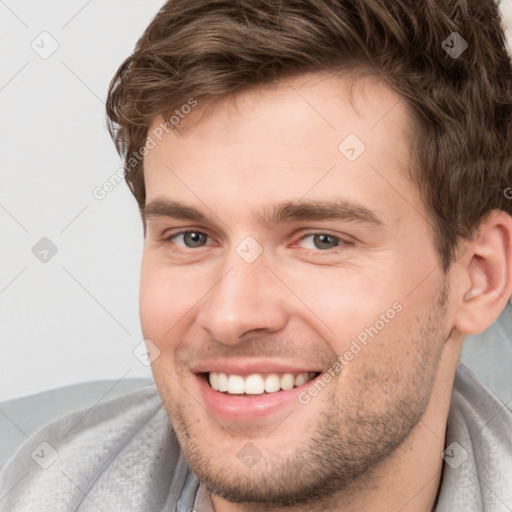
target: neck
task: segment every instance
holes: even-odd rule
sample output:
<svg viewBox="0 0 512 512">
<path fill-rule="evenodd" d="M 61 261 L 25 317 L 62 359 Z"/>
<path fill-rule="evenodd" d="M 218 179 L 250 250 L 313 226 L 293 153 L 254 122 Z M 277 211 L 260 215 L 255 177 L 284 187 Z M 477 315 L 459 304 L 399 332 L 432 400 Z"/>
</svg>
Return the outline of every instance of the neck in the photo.
<svg viewBox="0 0 512 512">
<path fill-rule="evenodd" d="M 452 389 L 460 350 L 460 341 L 449 339 L 442 354 L 434 387 L 427 409 L 407 439 L 385 460 L 368 472 L 351 486 L 321 502 L 295 506 L 286 510 L 296 512 L 306 511 L 311 512 L 368 512 L 376 510 L 383 512 L 432 512 L 441 481 L 443 462 L 441 455 L 444 449 L 446 427 L 452 393 L 446 391 Z M 211 496 L 215 512 L 286 512 L 281 508 L 273 507 L 269 504 L 246 503 L 242 504 L 231 503 L 217 496 Z"/>
</svg>

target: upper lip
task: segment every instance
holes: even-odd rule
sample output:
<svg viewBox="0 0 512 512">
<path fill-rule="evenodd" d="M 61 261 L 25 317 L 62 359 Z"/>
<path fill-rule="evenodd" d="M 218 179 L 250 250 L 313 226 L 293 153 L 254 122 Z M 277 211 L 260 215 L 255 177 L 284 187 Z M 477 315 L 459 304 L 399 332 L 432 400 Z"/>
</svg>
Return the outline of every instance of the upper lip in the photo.
<svg viewBox="0 0 512 512">
<path fill-rule="evenodd" d="M 289 362 L 272 359 L 260 359 L 252 357 L 252 358 L 205 360 L 199 363 L 191 368 L 194 373 L 222 372 L 227 374 L 244 376 L 257 373 L 288 373 L 319 372 L 323 371 L 319 367 L 308 364 L 292 364 Z"/>
</svg>

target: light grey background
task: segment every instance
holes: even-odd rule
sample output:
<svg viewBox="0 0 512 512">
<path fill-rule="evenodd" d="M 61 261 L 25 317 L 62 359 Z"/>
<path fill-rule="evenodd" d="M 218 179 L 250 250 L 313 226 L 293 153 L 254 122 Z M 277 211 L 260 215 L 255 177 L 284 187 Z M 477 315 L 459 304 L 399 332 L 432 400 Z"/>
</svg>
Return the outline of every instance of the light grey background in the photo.
<svg viewBox="0 0 512 512">
<path fill-rule="evenodd" d="M 70 384 L 99 379 L 121 379 L 125 377 L 150 377 L 150 371 L 132 353 L 142 340 L 138 315 L 138 282 L 142 243 L 142 230 L 135 201 L 124 183 L 119 184 L 101 200 L 94 197 L 93 191 L 107 181 L 121 166 L 105 127 L 104 102 L 109 81 L 163 1 L 159 0 L 65 0 L 0 0 L 0 129 L 0 144 L 2 183 L 0 191 L 0 227 L 2 234 L 0 276 L 0 401 Z M 508 25 L 512 24 L 512 0 L 504 0 L 503 5 Z M 45 241 L 39 242 L 45 236 L 58 248 L 54 256 Z"/>
<path fill-rule="evenodd" d="M 23 1 L 0 1 L 0 73 L 1 131 L 0 144 L 2 183 L 0 194 L 0 227 L 2 234 L 0 276 L 1 337 L 0 342 L 0 401 L 63 385 L 98 379 L 119 379 L 123 377 L 150 376 L 150 371 L 131 353 L 142 339 L 138 315 L 138 281 L 142 244 L 142 231 L 136 204 L 124 182 L 118 185 L 100 201 L 93 196 L 93 190 L 104 183 L 121 165 L 105 126 L 104 103 L 109 82 L 118 66 L 131 51 L 137 39 L 163 2 L 127 0 Z M 32 247 L 44 236 L 59 249 L 55 256 L 39 254 L 48 261 L 42 262 L 32 252 Z M 51 56 L 46 55 L 57 43 L 58 47 Z M 39 35 L 46 30 L 51 36 Z M 32 43 L 44 58 L 34 51 Z"/>
</svg>

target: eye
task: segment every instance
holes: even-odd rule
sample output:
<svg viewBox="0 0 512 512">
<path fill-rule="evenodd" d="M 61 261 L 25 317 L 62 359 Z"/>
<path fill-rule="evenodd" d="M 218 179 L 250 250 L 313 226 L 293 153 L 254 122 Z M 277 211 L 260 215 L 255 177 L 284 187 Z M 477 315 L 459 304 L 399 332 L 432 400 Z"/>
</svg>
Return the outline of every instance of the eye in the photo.
<svg viewBox="0 0 512 512">
<path fill-rule="evenodd" d="M 326 233 L 316 233 L 314 234 L 309 234 L 302 237 L 300 241 L 301 241 L 303 247 L 309 249 L 324 250 L 328 250 L 345 244 L 346 242 L 340 238 Z"/>
<path fill-rule="evenodd" d="M 196 231 L 185 231 L 183 232 L 174 234 L 168 237 L 166 240 L 174 243 L 177 245 L 183 246 L 189 248 L 195 248 L 202 247 L 206 244 L 208 240 L 208 236 L 206 234 Z"/>
</svg>

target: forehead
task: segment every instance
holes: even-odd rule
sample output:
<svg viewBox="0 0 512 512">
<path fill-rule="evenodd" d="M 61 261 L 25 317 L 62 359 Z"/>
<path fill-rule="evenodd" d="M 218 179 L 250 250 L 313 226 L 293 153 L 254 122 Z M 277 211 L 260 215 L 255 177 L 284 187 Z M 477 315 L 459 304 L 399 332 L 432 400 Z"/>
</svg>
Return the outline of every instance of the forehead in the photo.
<svg viewBox="0 0 512 512">
<path fill-rule="evenodd" d="M 246 205 L 267 203 L 307 196 L 311 199 L 332 198 L 340 194 L 350 199 L 373 201 L 384 188 L 394 188 L 392 202 L 403 188 L 410 188 L 408 167 L 410 159 L 411 121 L 405 101 L 386 85 L 371 76 L 355 80 L 351 77 L 326 73 L 304 75 L 267 86 L 253 89 L 216 101 L 202 101 L 180 121 L 180 131 L 172 130 L 164 135 L 145 156 L 144 165 L 147 201 L 163 196 L 187 197 L 198 205 L 198 199 L 230 193 L 233 200 L 245 197 Z M 149 137 L 165 119 L 156 118 L 150 128 Z M 407 195 L 416 195 L 414 190 L 402 190 Z M 410 201 L 419 202 L 417 196 Z"/>
</svg>

